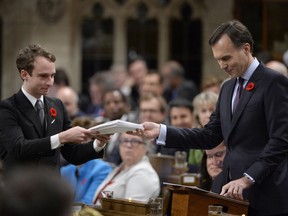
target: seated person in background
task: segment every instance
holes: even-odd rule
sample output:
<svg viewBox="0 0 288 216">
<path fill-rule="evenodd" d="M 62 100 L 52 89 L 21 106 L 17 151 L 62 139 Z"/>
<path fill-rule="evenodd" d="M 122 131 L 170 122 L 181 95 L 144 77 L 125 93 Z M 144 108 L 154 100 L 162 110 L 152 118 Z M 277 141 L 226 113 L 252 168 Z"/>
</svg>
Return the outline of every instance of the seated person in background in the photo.
<svg viewBox="0 0 288 216">
<path fill-rule="evenodd" d="M 75 118 L 77 117 L 87 115 L 79 109 L 79 99 L 78 94 L 73 88 L 66 86 L 68 87 L 63 87 L 59 88 L 55 96 L 57 98 L 61 100 L 65 107 L 67 111 L 69 118 L 70 116 L 71 121 Z"/>
<path fill-rule="evenodd" d="M 94 204 L 100 205 L 101 191 L 113 191 L 113 198 L 122 198 L 126 199 L 130 198 L 134 200 L 146 202 L 148 201 L 150 197 L 157 197 L 160 192 L 160 183 L 159 178 L 156 172 L 153 168 L 149 161 L 148 157 L 146 156 L 147 150 L 147 145 L 141 137 L 130 135 L 126 133 L 122 133 L 119 138 L 120 140 L 120 155 L 123 162 L 113 170 L 101 184 L 96 191 L 94 198 Z"/>
<path fill-rule="evenodd" d="M 273 60 L 270 61 L 265 64 L 265 65 L 270 68 L 275 70 L 276 71 L 277 71 L 286 77 L 288 77 L 288 72 L 287 68 L 285 64 L 279 61 Z"/>
<path fill-rule="evenodd" d="M 107 176 L 111 172 L 112 168 L 109 164 L 105 162 L 101 159 L 95 159 L 87 162 L 81 165 L 76 166 L 71 164 L 62 167 L 60 171 L 61 171 L 61 176 L 65 178 L 71 185 L 74 192 L 74 202 L 81 202 L 89 205 L 93 204 L 93 196 L 95 191 L 101 183 Z M 72 121 L 72 125 L 77 125 L 85 128 L 89 128 L 93 126 L 93 120 L 88 117 L 77 117 Z"/>
<path fill-rule="evenodd" d="M 226 152 L 226 146 L 223 142 L 216 147 L 212 149 L 204 151 L 201 163 L 200 170 L 200 176 L 201 174 L 199 187 L 206 190 L 210 191 L 213 187 L 213 192 L 215 187 L 215 190 L 218 186 L 218 182 L 222 181 L 221 174 L 222 170 L 223 162 Z M 221 188 L 220 184 L 219 186 L 219 190 Z"/>
<path fill-rule="evenodd" d="M 127 97 L 118 89 L 113 89 L 105 92 L 103 98 L 104 117 L 108 121 L 118 120 L 119 119 L 125 121 L 134 122 L 136 118 L 136 114 L 132 111 L 130 111 L 130 104 Z M 111 138 L 105 147 L 104 156 L 104 160 L 112 164 L 118 166 L 121 162 L 121 160 L 119 152 L 119 133 L 116 133 L 111 136 Z"/>
<path fill-rule="evenodd" d="M 209 120 L 210 116 L 215 109 L 218 96 L 217 94 L 211 91 L 206 91 L 208 92 L 203 92 L 198 94 L 194 99 L 192 105 L 193 105 L 194 127 L 199 128 L 203 128 L 205 124 L 207 124 Z M 188 156 L 188 162 L 190 171 L 195 171 L 195 166 L 193 166 L 193 164 L 198 163 L 200 163 L 202 157 L 202 153 L 199 160 L 199 151 L 204 152 L 201 150 L 190 149 Z"/>
<path fill-rule="evenodd" d="M 65 178 L 69 182 L 72 187 L 74 191 L 74 201 L 84 203 L 88 205 L 93 204 L 93 197 L 95 191 L 104 179 L 105 179 L 112 169 L 112 167 L 101 159 L 95 159 L 87 162 L 81 165 L 77 166 L 70 164 L 61 168 L 61 176 Z"/>
<path fill-rule="evenodd" d="M 193 102 L 193 106 L 194 112 L 193 111 L 195 122 L 195 127 L 199 128 L 203 128 L 209 121 L 211 115 L 214 110 L 215 110 L 217 101 L 218 100 L 218 96 L 216 93 L 209 91 L 205 92 L 203 92 L 199 94 L 194 98 Z"/>
<path fill-rule="evenodd" d="M 69 185 L 59 177 L 58 173 L 47 167 L 38 167 L 33 166 L 29 167 L 17 167 L 17 169 L 10 169 L 5 175 L 2 188 L 0 186 L 0 215 L 3 216 L 65 216 L 70 215 L 72 204 L 72 191 Z"/>
<path fill-rule="evenodd" d="M 162 96 L 159 96 L 151 94 L 146 94 L 140 98 L 139 101 L 139 122 L 142 123 L 147 121 L 151 121 L 157 123 L 164 123 L 165 121 L 167 104 L 165 100 Z M 165 155 L 170 155 L 174 156 L 175 152 L 175 149 L 171 149 L 165 148 L 162 146 L 158 145 L 153 141 L 149 140 L 148 143 L 148 155 L 159 154 L 159 153 Z"/>
<path fill-rule="evenodd" d="M 194 123 L 193 112 L 193 107 L 191 102 L 187 100 L 183 99 L 179 99 L 177 100 L 171 101 L 169 104 L 169 110 L 168 115 L 170 123 L 172 126 L 186 128 L 192 128 Z M 197 173 L 199 170 L 199 166 L 201 161 L 202 155 L 202 150 L 196 149 L 191 149 L 190 152 L 189 149 L 188 149 L 184 151 L 186 151 L 188 156 L 187 160 L 189 167 L 189 172 L 192 172 Z M 174 149 L 176 153 L 177 150 L 183 151 L 183 149 Z"/>
</svg>

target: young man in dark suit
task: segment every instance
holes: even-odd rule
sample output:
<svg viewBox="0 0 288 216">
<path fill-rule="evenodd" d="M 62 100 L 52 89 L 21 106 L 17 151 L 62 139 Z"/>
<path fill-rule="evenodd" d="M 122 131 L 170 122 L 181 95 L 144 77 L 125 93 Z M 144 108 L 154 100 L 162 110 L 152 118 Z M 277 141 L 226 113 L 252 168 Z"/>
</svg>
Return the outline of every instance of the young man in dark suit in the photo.
<svg viewBox="0 0 288 216">
<path fill-rule="evenodd" d="M 53 99 L 46 96 L 54 81 L 55 71 L 55 56 L 38 45 L 30 45 L 20 50 L 16 62 L 23 84 L 20 90 L 11 97 L 0 102 L 0 156 L 6 170 L 18 165 L 32 164 L 36 165 L 45 166 L 59 167 L 59 157 L 60 151 L 67 161 L 74 164 L 81 164 L 87 161 L 95 158 L 102 157 L 103 153 L 102 150 L 106 142 L 110 139 L 109 135 L 99 135 L 81 127 L 75 127 L 71 128 L 69 118 L 62 102 L 58 99 Z"/>
<path fill-rule="evenodd" d="M 187 148 L 212 149 L 223 140 L 227 147 L 227 151 L 223 165 L 223 178 L 221 195 L 243 200 L 247 198 L 250 204 L 249 211 L 249 216 L 272 216 L 288 215 L 288 93 L 288 79 L 279 73 L 267 68 L 253 56 L 253 39 L 248 29 L 241 22 L 233 20 L 222 24 L 215 30 L 209 41 L 214 57 L 218 62 L 220 66 L 231 78 L 224 83 L 220 93 L 215 112 L 211 115 L 209 123 L 202 129 L 176 128 L 149 122 L 143 124 L 145 130 L 132 132 L 146 138 L 157 138 L 157 143 L 169 148 Z"/>
</svg>

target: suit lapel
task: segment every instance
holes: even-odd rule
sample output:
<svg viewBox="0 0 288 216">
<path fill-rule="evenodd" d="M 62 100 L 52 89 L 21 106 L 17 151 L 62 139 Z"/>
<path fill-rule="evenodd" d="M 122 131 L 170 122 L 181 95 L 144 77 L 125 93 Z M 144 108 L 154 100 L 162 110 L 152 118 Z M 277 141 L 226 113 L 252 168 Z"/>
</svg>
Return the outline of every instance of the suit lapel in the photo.
<svg viewBox="0 0 288 216">
<path fill-rule="evenodd" d="M 45 97 L 44 96 L 45 106 L 45 112 L 46 126 L 47 124 L 46 130 L 46 134 L 49 134 L 49 131 L 51 127 L 55 122 L 55 117 L 52 116 L 50 112 L 51 107 L 52 108 L 55 108 L 55 104 L 54 103 L 51 99 L 49 101 L 49 98 Z"/>
<path fill-rule="evenodd" d="M 239 119 L 241 115 L 245 110 L 245 108 L 250 100 L 255 91 L 257 91 L 257 88 L 260 78 L 261 80 L 261 76 L 262 70 L 263 65 L 260 64 L 256 69 L 252 76 L 251 77 L 248 81 L 247 84 L 244 89 L 243 88 L 242 94 L 237 107 L 234 114 L 233 114 L 230 133 L 235 126 Z M 254 83 L 255 88 L 249 91 L 246 88 L 249 83 Z M 259 69 L 260 67 L 261 69 Z"/>
<path fill-rule="evenodd" d="M 30 120 L 33 124 L 35 129 L 41 138 L 43 135 L 43 126 L 42 126 L 37 113 L 31 103 L 23 93 L 21 90 L 15 95 L 15 101 L 17 105 L 18 108 L 23 115 L 24 116 L 26 116 L 28 120 Z"/>
</svg>

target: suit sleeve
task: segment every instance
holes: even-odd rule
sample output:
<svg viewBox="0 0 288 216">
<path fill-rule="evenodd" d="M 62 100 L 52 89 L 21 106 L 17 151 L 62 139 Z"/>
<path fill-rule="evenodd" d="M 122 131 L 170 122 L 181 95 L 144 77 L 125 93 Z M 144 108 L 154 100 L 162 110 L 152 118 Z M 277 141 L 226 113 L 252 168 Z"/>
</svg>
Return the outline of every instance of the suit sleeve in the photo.
<svg viewBox="0 0 288 216">
<path fill-rule="evenodd" d="M 255 181 L 259 183 L 263 181 L 266 177 L 273 173 L 286 158 L 287 160 L 288 150 L 288 87 L 288 79 L 282 76 L 276 76 L 269 84 L 266 89 L 264 101 L 265 113 L 267 130 L 269 138 L 267 143 L 256 161 L 247 169 L 246 173 L 253 177 Z"/>
<path fill-rule="evenodd" d="M 211 149 L 215 147 L 223 141 L 220 118 L 219 117 L 219 109 L 218 104 L 215 112 L 212 113 L 210 120 L 208 124 L 206 124 L 204 128 L 179 128 L 168 126 L 167 129 L 166 143 L 165 147 L 171 148 L 194 149 Z"/>
</svg>

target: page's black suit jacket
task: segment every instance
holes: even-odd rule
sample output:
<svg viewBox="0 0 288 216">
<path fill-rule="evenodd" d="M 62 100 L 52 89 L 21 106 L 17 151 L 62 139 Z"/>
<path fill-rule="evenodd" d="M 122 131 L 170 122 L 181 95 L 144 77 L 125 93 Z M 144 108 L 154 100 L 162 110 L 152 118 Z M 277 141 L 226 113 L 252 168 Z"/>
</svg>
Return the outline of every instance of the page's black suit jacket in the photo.
<svg viewBox="0 0 288 216">
<path fill-rule="evenodd" d="M 51 150 L 50 137 L 51 136 L 70 128 L 70 120 L 62 102 L 58 99 L 50 98 L 44 96 L 45 115 L 46 125 L 44 128 L 41 124 L 38 115 L 31 103 L 21 90 L 9 98 L 0 102 L 0 157 L 3 161 L 6 169 L 15 165 L 25 165 L 26 163 L 40 165 L 59 166 L 60 152 L 68 162 L 75 164 L 80 164 L 95 158 L 102 157 L 103 152 L 97 153 L 96 152 L 93 147 L 93 141 L 86 144 L 66 144 L 63 146 L 54 150 Z M 56 114 L 55 118 L 51 113 L 51 109 L 56 109 Z"/>
<path fill-rule="evenodd" d="M 224 83 L 220 93 L 215 112 L 211 116 L 210 122 L 206 125 L 204 129 L 180 129 L 171 127 L 167 127 L 166 147 L 175 147 L 208 149 L 214 147 L 220 143 L 223 139 L 227 146 L 228 151 L 224 160 L 223 169 L 223 180 L 222 185 L 231 180 L 235 180 L 242 177 L 245 172 L 254 178 L 256 182 L 252 187 L 246 190 L 244 194 L 250 203 L 250 215 L 267 215 L 288 213 L 288 79 L 278 73 L 267 68 L 261 63 L 255 71 L 248 82 L 250 86 L 254 84 L 254 88 L 249 90 L 243 89 L 242 94 L 237 108 L 232 117 L 231 105 L 232 97 L 236 79 L 232 79 Z"/>
</svg>

